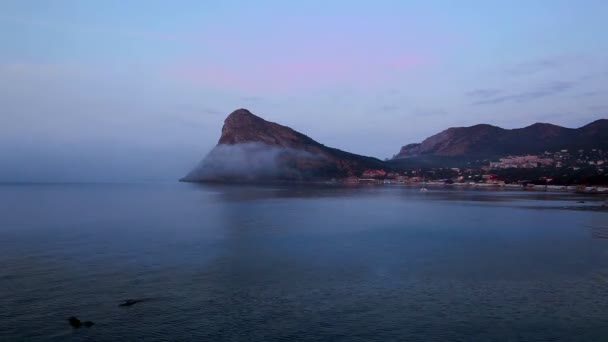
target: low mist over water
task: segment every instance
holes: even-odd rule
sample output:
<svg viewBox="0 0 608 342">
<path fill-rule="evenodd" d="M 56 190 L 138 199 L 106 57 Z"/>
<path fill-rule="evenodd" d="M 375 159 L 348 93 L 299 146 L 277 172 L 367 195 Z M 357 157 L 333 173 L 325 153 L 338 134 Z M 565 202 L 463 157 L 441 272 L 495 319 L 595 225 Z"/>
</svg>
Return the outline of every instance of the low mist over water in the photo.
<svg viewBox="0 0 608 342">
<path fill-rule="evenodd" d="M 295 164 L 296 159 L 315 161 L 323 160 L 324 156 L 314 154 L 304 151 L 285 147 L 270 145 L 259 142 L 250 142 L 231 145 L 223 144 L 217 145 L 184 179 L 189 180 L 204 180 L 235 179 L 244 181 L 258 179 L 302 179 L 302 174 Z"/>
<path fill-rule="evenodd" d="M 566 210 L 562 207 L 589 208 L 601 205 L 600 198 L 561 194 L 520 192 L 431 190 L 422 194 L 418 189 L 399 186 L 342 188 L 338 187 L 311 187 L 211 186 L 169 182 L 165 184 L 140 184 L 4 185 L 0 187 L 0 285 L 0 340 L 64 341 L 167 340 L 247 341 L 600 341 L 608 335 L 608 241 L 597 234 L 608 221 L 608 213 L 588 210 Z M 67 323 L 70 316 L 95 323 L 92 327 L 73 329 Z M 131 306 L 118 306 L 128 299 L 146 299 Z"/>
</svg>

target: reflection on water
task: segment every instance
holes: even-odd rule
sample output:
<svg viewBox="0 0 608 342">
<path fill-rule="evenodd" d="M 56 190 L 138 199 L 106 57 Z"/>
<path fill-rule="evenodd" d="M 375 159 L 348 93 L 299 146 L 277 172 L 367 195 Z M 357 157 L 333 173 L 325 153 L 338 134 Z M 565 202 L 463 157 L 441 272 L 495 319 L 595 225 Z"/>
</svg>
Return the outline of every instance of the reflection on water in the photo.
<svg viewBox="0 0 608 342">
<path fill-rule="evenodd" d="M 608 239 L 608 226 L 592 226 L 591 229 L 592 235 L 594 238 L 603 239 Z"/>
<path fill-rule="evenodd" d="M 4 185 L 0 192 L 0 286 L 0 340 L 108 340 L 310 341 L 495 340 L 524 341 L 598 341 L 608 335 L 606 309 L 608 302 L 608 241 L 603 236 L 608 218 L 606 211 L 563 210 L 564 207 L 600 206 L 602 198 L 557 194 L 505 191 L 433 189 L 424 193 L 409 187 L 344 187 L 207 185 L 181 184 L 124 184 Z M 92 328 L 73 330 L 65 320 L 72 315 L 96 322 Z M 128 298 L 152 298 L 127 308 L 117 306 Z"/>
</svg>

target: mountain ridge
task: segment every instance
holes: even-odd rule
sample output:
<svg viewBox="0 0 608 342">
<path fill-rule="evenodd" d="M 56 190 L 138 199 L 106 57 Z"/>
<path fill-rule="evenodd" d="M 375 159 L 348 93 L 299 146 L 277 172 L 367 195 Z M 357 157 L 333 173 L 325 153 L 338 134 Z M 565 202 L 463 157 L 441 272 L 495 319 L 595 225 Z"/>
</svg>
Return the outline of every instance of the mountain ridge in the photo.
<svg viewBox="0 0 608 342">
<path fill-rule="evenodd" d="M 392 159 L 398 159 L 415 157 L 423 155 L 445 157 L 489 157 L 508 154 L 537 153 L 549 150 L 575 148 L 608 148 L 608 119 L 599 119 L 578 128 L 568 128 L 548 123 L 542 123 L 538 122 L 522 128 L 507 129 L 487 124 L 481 124 L 465 127 L 452 127 L 431 136 L 418 143 L 404 145 L 401 149 Z"/>
</svg>

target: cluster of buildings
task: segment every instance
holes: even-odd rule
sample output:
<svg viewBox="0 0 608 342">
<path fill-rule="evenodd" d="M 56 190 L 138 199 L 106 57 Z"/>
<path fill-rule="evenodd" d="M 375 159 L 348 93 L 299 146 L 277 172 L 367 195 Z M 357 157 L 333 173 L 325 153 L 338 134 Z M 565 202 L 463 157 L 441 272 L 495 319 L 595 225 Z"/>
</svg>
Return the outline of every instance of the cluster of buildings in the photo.
<svg viewBox="0 0 608 342">
<path fill-rule="evenodd" d="M 500 158 L 499 161 L 491 161 L 489 164 L 489 170 L 517 168 L 535 168 L 545 166 L 552 166 L 558 168 L 569 168 L 575 170 L 586 167 L 593 167 L 602 173 L 608 164 L 608 153 L 600 149 L 594 149 L 586 150 L 582 149 L 570 151 L 565 149 L 555 152 L 545 152 L 539 155 L 511 156 Z"/>
<path fill-rule="evenodd" d="M 524 156 L 511 156 L 503 158 L 500 158 L 498 162 L 490 162 L 490 169 L 522 168 L 535 168 L 543 165 L 548 166 L 554 164 L 554 159 L 542 156 L 530 155 Z"/>
<path fill-rule="evenodd" d="M 423 183 L 430 186 L 442 186 L 449 185 L 453 186 L 506 188 L 534 190 L 571 191 L 589 193 L 601 193 L 608 194 L 608 187 L 604 186 L 566 185 L 554 185 L 552 177 L 540 177 L 537 182 L 530 180 L 505 181 L 505 179 L 497 174 L 485 172 L 479 169 L 469 168 L 464 169 L 454 168 L 439 168 L 428 170 L 413 170 L 402 172 L 387 172 L 383 170 L 367 170 L 359 177 L 351 177 L 343 181 L 348 184 L 416 184 Z M 451 176 L 446 175 L 451 172 Z"/>
<path fill-rule="evenodd" d="M 383 178 L 387 176 L 387 172 L 381 169 L 373 170 L 375 169 L 368 169 L 363 172 L 361 178 Z"/>
<path fill-rule="evenodd" d="M 380 169 L 373 169 L 365 170 L 361 176 L 348 178 L 344 182 L 351 183 L 387 184 L 414 183 L 468 185 L 483 186 L 532 187 L 536 184 L 545 187 L 556 187 L 565 188 L 565 185 L 580 184 L 608 184 L 608 152 L 600 149 L 578 150 L 568 150 L 564 149 L 556 152 L 546 152 L 536 155 L 507 156 L 495 161 L 479 161 L 464 168 L 439 167 L 424 169 L 416 168 L 397 172 Z"/>
<path fill-rule="evenodd" d="M 427 170 L 423 171 L 412 170 L 404 172 L 386 172 L 382 170 L 366 170 L 361 177 L 351 177 L 345 180 L 346 183 L 357 184 L 410 184 L 425 183 L 431 185 L 435 185 L 452 184 L 456 185 L 460 184 L 464 185 L 479 184 L 504 186 L 505 182 L 499 178 L 497 174 L 484 174 L 472 169 L 461 170 L 457 168 L 445 169 L 445 171 L 452 171 L 452 177 L 441 178 L 437 170 Z"/>
<path fill-rule="evenodd" d="M 419 182 L 423 181 L 422 177 L 410 177 L 408 172 L 398 173 L 400 172 L 388 172 L 382 169 L 370 169 L 364 171 L 360 177 L 354 176 L 346 179 L 346 183 L 370 183 L 377 184 L 406 183 L 410 183 Z M 414 175 L 416 171 L 413 171 Z"/>
</svg>

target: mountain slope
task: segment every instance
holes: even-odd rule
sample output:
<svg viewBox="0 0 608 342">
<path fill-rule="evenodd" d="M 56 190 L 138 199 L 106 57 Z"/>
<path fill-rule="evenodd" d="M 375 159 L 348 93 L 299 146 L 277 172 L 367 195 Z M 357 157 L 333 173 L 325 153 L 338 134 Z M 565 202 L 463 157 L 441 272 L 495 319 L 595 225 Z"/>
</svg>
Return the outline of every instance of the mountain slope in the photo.
<svg viewBox="0 0 608 342">
<path fill-rule="evenodd" d="M 608 120 L 602 119 L 577 129 L 566 128 L 546 123 L 537 123 L 524 128 L 514 129 L 506 129 L 489 125 L 477 125 L 469 127 L 450 128 L 428 138 L 421 143 L 405 145 L 393 159 L 407 158 L 421 156 L 482 158 L 513 154 L 537 153 L 562 149 L 575 149 L 608 148 Z"/>
<path fill-rule="evenodd" d="M 379 169 L 384 167 L 383 162 L 377 159 L 358 155 L 327 147 L 317 142 L 309 137 L 286 126 L 264 120 L 245 109 L 238 109 L 230 114 L 225 120 L 218 144 L 203 160 L 199 165 L 181 180 L 194 182 L 201 181 L 269 181 L 279 180 L 290 181 L 303 181 L 326 180 L 330 178 L 342 178 L 360 175 L 365 169 Z"/>
</svg>

